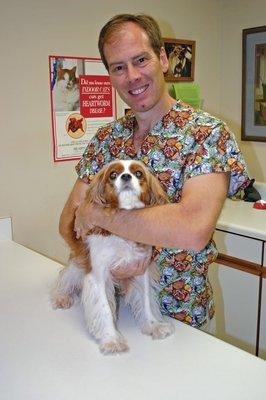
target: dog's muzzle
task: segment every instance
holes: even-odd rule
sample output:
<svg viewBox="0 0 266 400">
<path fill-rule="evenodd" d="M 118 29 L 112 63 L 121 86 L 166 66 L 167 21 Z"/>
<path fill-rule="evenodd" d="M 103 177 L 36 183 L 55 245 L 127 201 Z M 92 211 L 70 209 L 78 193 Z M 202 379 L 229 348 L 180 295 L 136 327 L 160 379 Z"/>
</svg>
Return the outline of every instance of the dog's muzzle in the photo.
<svg viewBox="0 0 266 400">
<path fill-rule="evenodd" d="M 132 178 L 130 174 L 124 173 L 126 174 L 122 174 L 121 176 L 121 180 L 123 180 L 125 182 L 129 182 Z"/>
</svg>

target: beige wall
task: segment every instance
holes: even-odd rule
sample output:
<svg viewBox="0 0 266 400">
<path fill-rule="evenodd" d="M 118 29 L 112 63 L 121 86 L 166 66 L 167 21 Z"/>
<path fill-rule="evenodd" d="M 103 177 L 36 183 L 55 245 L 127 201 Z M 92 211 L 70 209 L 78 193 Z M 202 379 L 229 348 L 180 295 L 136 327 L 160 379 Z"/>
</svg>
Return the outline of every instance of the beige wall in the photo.
<svg viewBox="0 0 266 400">
<path fill-rule="evenodd" d="M 235 1 L 237 8 L 235 13 L 236 25 L 230 13 L 230 1 L 186 0 L 186 2 L 174 0 L 137 0 L 133 2 L 102 0 L 97 2 L 90 0 L 69 1 L 65 0 L 48 0 L 41 2 L 30 0 L 11 0 L 1 7 L 0 19 L 1 55 L 1 104 L 0 189 L 0 216 L 12 216 L 13 222 L 14 240 L 52 258 L 65 262 L 67 255 L 67 249 L 57 233 L 58 217 L 68 194 L 76 178 L 74 171 L 74 162 L 53 163 L 48 70 L 48 54 L 97 57 L 97 36 L 100 28 L 112 15 L 122 12 L 144 12 L 152 14 L 159 21 L 164 37 L 188 38 L 196 40 L 196 66 L 195 81 L 200 84 L 205 109 L 217 115 L 221 115 L 238 133 L 240 126 L 240 114 L 241 28 L 251 26 L 253 21 L 245 21 L 241 8 L 241 3 L 249 4 L 245 1 Z M 262 172 L 264 162 L 260 145 L 249 143 L 242 146 L 252 166 L 252 174 L 261 180 L 266 179 Z M 258 9 L 254 14 L 254 24 L 263 24 L 259 20 L 261 14 Z M 225 57 L 227 52 L 234 56 L 232 62 L 226 64 Z M 233 37 L 226 30 L 228 19 Z M 252 1 L 250 9 L 255 8 L 253 4 L 260 1 Z M 230 64 L 237 72 L 230 69 Z M 240 79 L 234 80 L 238 74 Z M 253 166 L 254 159 L 257 166 Z"/>
</svg>

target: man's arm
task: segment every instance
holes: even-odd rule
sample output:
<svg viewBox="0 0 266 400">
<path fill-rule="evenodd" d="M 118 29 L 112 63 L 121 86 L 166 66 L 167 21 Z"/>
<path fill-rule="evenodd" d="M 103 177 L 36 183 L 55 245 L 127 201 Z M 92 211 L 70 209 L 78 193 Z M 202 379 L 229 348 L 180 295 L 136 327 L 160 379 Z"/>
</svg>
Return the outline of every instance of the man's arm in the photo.
<svg viewBox="0 0 266 400">
<path fill-rule="evenodd" d="M 59 232 L 71 249 L 75 254 L 81 253 L 83 248 L 82 241 L 77 239 L 74 230 L 75 213 L 77 209 L 83 201 L 85 197 L 86 192 L 88 188 L 88 184 L 87 184 L 78 178 L 74 186 L 64 207 L 60 217 L 59 226 Z M 80 260 L 83 264 L 84 264 L 84 260 Z"/>
<path fill-rule="evenodd" d="M 120 210 L 110 215 L 105 209 L 99 206 L 82 204 L 76 212 L 76 220 L 75 229 L 77 230 L 78 236 L 82 236 L 87 230 L 87 222 L 96 226 L 98 226 L 124 238 L 146 244 L 169 248 L 174 247 L 198 251 L 204 248 L 213 233 L 227 193 L 228 185 L 228 173 L 209 173 L 211 174 L 201 175 L 191 178 L 184 184 L 181 201 L 177 203 L 131 210 Z"/>
</svg>

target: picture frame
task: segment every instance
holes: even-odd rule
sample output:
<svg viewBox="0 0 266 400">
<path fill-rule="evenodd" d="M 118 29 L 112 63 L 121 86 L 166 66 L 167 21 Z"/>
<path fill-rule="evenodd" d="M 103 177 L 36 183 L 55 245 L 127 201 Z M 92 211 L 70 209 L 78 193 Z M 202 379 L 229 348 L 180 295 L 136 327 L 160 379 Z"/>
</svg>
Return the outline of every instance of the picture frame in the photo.
<svg viewBox="0 0 266 400">
<path fill-rule="evenodd" d="M 266 142 L 266 26 L 262 26 L 252 28 L 244 29 L 242 33 L 242 106 L 241 129 L 241 139 L 244 141 L 251 141 Z"/>
<path fill-rule="evenodd" d="M 196 42 L 191 40 L 167 38 L 163 38 L 164 45 L 169 63 L 169 69 L 165 75 L 165 79 L 167 82 L 194 81 L 195 59 L 195 48 Z"/>
</svg>

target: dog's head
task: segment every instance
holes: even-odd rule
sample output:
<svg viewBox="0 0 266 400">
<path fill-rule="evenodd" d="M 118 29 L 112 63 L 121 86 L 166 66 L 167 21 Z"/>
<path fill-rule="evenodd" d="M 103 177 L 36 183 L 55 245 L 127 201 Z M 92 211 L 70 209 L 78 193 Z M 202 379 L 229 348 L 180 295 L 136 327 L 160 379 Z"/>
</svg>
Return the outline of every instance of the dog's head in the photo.
<svg viewBox="0 0 266 400">
<path fill-rule="evenodd" d="M 133 208 L 140 207 L 140 203 L 143 203 L 143 206 L 149 206 L 159 204 L 165 204 L 168 202 L 168 198 L 157 179 L 152 174 L 141 162 L 132 160 L 116 160 L 105 166 L 93 179 L 87 192 L 87 201 L 115 208 Z"/>
</svg>

